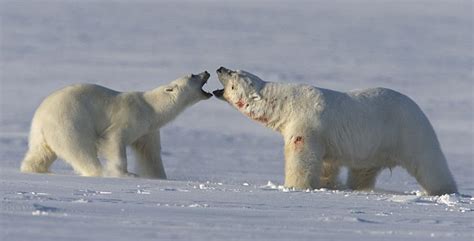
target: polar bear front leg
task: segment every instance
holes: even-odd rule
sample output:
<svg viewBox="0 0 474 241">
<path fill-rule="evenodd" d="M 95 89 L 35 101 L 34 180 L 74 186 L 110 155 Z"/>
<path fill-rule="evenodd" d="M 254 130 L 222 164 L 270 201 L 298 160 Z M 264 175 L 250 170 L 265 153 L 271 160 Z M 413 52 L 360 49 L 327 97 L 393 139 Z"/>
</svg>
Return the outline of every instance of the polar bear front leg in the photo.
<svg viewBox="0 0 474 241">
<path fill-rule="evenodd" d="M 166 179 L 166 176 L 161 157 L 161 149 L 160 132 L 156 131 L 143 136 L 133 143 L 132 147 L 136 157 L 137 163 L 137 173 L 141 176 L 145 177 L 162 179 Z"/>
<path fill-rule="evenodd" d="M 285 187 L 290 187 L 298 189 L 312 189 L 319 188 L 321 168 L 322 164 L 322 155 L 323 157 L 322 149 L 316 141 L 315 138 L 307 134 L 297 134 L 289 135 L 285 140 Z"/>
<path fill-rule="evenodd" d="M 376 181 L 377 176 L 380 172 L 381 168 L 377 167 L 373 167 L 375 168 L 366 168 L 362 169 L 350 168 L 348 174 L 347 183 L 347 187 L 353 190 L 370 190 L 374 188 Z"/>
<path fill-rule="evenodd" d="M 323 160 L 323 162 L 320 180 L 320 187 L 324 188 L 335 189 L 341 188 L 342 186 L 338 179 L 340 171 L 340 166 L 336 161 L 332 160 Z"/>
<path fill-rule="evenodd" d="M 136 175 L 132 173 L 128 173 L 127 168 L 126 145 L 122 141 L 121 136 L 114 135 L 107 139 L 107 141 L 102 145 L 103 150 L 102 151 L 105 158 L 107 160 L 106 169 L 103 176 L 114 177 L 136 177 Z"/>
</svg>

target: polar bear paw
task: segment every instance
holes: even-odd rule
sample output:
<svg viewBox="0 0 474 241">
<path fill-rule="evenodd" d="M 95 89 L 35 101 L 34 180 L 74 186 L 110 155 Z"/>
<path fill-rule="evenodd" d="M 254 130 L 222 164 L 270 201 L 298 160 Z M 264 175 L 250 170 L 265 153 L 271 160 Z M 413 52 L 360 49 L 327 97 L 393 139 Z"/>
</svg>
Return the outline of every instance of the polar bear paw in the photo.
<svg viewBox="0 0 474 241">
<path fill-rule="evenodd" d="M 107 171 L 103 173 L 104 178 L 105 177 L 109 177 L 124 178 L 135 178 L 140 177 L 137 174 L 129 172 L 111 171 Z"/>
<path fill-rule="evenodd" d="M 123 173 L 123 177 L 136 178 L 140 177 L 137 175 L 137 174 L 129 172 L 128 172 L 124 174 Z"/>
</svg>

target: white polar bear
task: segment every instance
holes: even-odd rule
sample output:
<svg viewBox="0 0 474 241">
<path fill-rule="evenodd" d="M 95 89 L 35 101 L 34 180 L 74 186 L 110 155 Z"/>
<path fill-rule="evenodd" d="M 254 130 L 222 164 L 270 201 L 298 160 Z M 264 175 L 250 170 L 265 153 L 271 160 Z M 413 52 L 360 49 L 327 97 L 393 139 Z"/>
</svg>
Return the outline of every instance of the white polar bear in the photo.
<svg viewBox="0 0 474 241">
<path fill-rule="evenodd" d="M 378 88 L 355 91 L 345 93 L 298 84 L 286 84 L 266 82 L 256 76 L 244 71 L 232 71 L 222 67 L 217 70 L 219 80 L 225 88 L 214 92 L 215 96 L 228 102 L 244 114 L 283 135 L 285 144 L 285 186 L 303 189 L 324 187 L 337 188 L 337 178 L 341 165 L 349 168 L 347 186 L 354 190 L 373 189 L 377 175 L 382 169 L 400 166 L 406 169 L 430 195 L 436 195 L 457 192 L 457 187 L 450 172 L 434 131 L 430 123 L 419 107 L 408 97 L 390 89 Z"/>
<path fill-rule="evenodd" d="M 202 87 L 207 81 L 210 75 L 207 71 L 197 75 L 191 75 L 180 78 L 167 85 L 145 92 L 118 92 L 98 85 L 84 84 L 69 86 L 55 92 L 46 98 L 38 108 L 33 118 L 29 139 L 29 147 L 21 166 L 21 172 L 48 172 L 51 165 L 58 156 L 68 162 L 78 174 L 85 176 L 109 176 L 113 177 L 130 176 L 136 176 L 127 171 L 126 146 L 130 145 L 136 154 L 139 174 L 146 177 L 166 179 L 165 171 L 162 163 L 159 128 L 172 120 L 187 107 L 212 96 L 212 94 L 203 91 Z M 104 169 L 97 156 L 103 157 L 108 161 Z"/>
</svg>

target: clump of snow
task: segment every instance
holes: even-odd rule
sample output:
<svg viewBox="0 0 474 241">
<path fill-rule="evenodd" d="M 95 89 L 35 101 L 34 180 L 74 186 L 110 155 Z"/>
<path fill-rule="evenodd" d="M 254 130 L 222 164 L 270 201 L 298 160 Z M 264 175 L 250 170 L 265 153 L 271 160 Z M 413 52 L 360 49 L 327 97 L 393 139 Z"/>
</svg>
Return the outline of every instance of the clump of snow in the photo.
<svg viewBox="0 0 474 241">
<path fill-rule="evenodd" d="M 293 188 L 288 188 L 282 185 L 279 185 L 274 183 L 270 181 L 268 181 L 266 185 L 264 185 L 260 186 L 260 189 L 267 190 L 278 190 L 284 192 L 292 192 L 297 191 Z"/>
<path fill-rule="evenodd" d="M 218 188 L 214 187 L 219 185 L 220 184 L 212 183 L 209 181 L 207 181 L 203 183 L 199 183 L 198 185 L 193 185 L 191 186 L 195 189 L 204 190 L 215 190 Z"/>
<path fill-rule="evenodd" d="M 259 187 L 262 189 L 277 190 L 278 190 L 279 185 L 272 183 L 274 182 L 268 181 L 266 185 L 263 185 Z"/>
<path fill-rule="evenodd" d="M 329 190 L 326 188 L 321 188 L 317 189 L 313 190 L 313 191 L 318 192 L 326 192 Z M 336 191 L 338 190 L 333 190 Z"/>
<path fill-rule="evenodd" d="M 35 203 L 34 202 L 33 206 L 35 210 L 32 213 L 33 216 L 46 216 L 50 214 L 50 213 L 54 213 L 59 212 L 60 209 L 55 207 L 46 206 Z"/>
<path fill-rule="evenodd" d="M 36 210 L 32 212 L 32 215 L 35 216 L 44 216 L 49 215 L 49 213 L 45 211 L 37 210 Z"/>
<path fill-rule="evenodd" d="M 137 194 L 149 195 L 150 193 L 150 191 L 143 189 L 137 189 L 137 193 L 136 191 Z"/>
<path fill-rule="evenodd" d="M 188 207 L 195 208 L 206 208 L 210 206 L 207 204 L 203 204 L 196 203 L 188 205 Z"/>
<path fill-rule="evenodd" d="M 168 187 L 166 188 L 161 188 L 160 191 L 175 192 L 189 192 L 189 190 L 188 189 L 176 188 L 172 188 Z M 198 187 L 194 186 L 195 189 Z"/>
<path fill-rule="evenodd" d="M 460 199 L 458 195 L 454 194 L 444 194 L 446 195 L 439 196 L 435 198 L 436 203 L 441 204 L 442 204 L 452 207 L 450 206 L 454 206 L 460 203 Z"/>
<path fill-rule="evenodd" d="M 85 199 L 82 198 L 80 199 L 75 200 L 72 202 L 77 203 L 89 203 L 92 201 Z"/>
<path fill-rule="evenodd" d="M 422 199 L 421 198 L 420 196 L 419 196 L 401 195 L 394 195 L 390 198 L 387 199 L 390 201 L 400 203 L 415 203 Z"/>
<path fill-rule="evenodd" d="M 393 212 L 378 212 L 374 215 L 379 216 L 388 216 L 393 215 Z"/>
<path fill-rule="evenodd" d="M 462 206 L 460 205 L 473 204 L 462 199 L 462 195 L 456 194 L 446 194 L 439 196 L 434 196 L 418 195 L 418 193 L 415 195 L 393 195 L 387 198 L 382 197 L 377 200 L 387 200 L 392 202 L 408 204 L 427 205 L 441 205 L 446 206 L 446 211 L 450 211 L 469 212 L 473 210 L 473 209 L 469 207 Z"/>
<path fill-rule="evenodd" d="M 99 191 L 88 189 L 79 189 L 74 191 L 74 195 L 88 196 L 105 195 L 111 195 L 112 193 L 113 192 L 105 191 Z"/>
</svg>

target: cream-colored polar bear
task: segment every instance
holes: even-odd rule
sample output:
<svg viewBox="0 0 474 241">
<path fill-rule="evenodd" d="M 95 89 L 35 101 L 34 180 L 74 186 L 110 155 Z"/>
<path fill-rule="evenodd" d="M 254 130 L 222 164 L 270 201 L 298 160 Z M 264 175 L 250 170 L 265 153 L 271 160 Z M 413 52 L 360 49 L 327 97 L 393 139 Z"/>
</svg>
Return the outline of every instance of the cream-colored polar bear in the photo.
<svg viewBox="0 0 474 241">
<path fill-rule="evenodd" d="M 165 179 L 166 175 L 161 158 L 160 136 L 159 128 L 172 120 L 186 108 L 202 100 L 210 98 L 212 94 L 203 91 L 202 87 L 207 81 L 210 75 L 206 71 L 198 75 L 191 75 L 180 78 L 167 85 L 145 92 L 118 92 L 101 86 L 89 84 L 82 84 L 66 87 L 53 93 L 44 100 L 38 108 L 33 118 L 29 139 L 29 148 L 21 166 L 21 172 L 48 172 L 51 165 L 58 156 L 68 162 L 78 174 L 85 176 L 136 176 L 127 171 L 127 165 L 126 146 L 131 145 L 137 157 L 138 172 L 141 176 Z M 103 156 L 107 161 L 104 169 L 97 156 Z"/>
<path fill-rule="evenodd" d="M 419 107 L 408 97 L 390 89 L 378 88 L 355 91 L 345 93 L 298 84 L 286 84 L 266 82 L 256 76 L 244 71 L 233 71 L 222 67 L 217 70 L 219 79 L 225 89 L 214 91 L 215 96 L 227 101 L 245 115 L 282 134 L 284 138 L 285 148 L 285 186 L 303 189 L 325 187 L 335 187 L 340 166 L 346 166 L 349 170 L 347 184 L 349 188 L 359 190 L 373 188 L 378 173 L 384 168 L 400 166 L 406 169 L 430 195 L 434 195 L 457 192 L 457 187 L 450 172 L 434 131 L 430 123 Z"/>
</svg>

